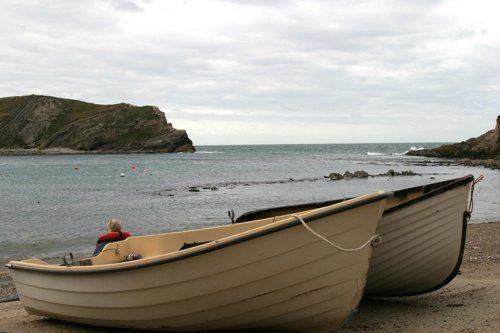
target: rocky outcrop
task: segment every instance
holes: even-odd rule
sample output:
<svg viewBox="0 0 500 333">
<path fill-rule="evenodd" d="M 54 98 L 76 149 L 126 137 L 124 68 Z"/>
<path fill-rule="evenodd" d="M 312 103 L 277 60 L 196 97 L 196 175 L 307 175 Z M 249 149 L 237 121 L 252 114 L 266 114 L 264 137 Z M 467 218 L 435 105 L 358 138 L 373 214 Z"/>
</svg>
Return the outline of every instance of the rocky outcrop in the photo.
<svg viewBox="0 0 500 333">
<path fill-rule="evenodd" d="M 496 125 L 495 129 L 489 131 L 478 137 L 467 140 L 460 143 L 450 144 L 445 145 L 432 149 L 426 149 L 408 152 L 407 155 L 447 158 L 459 159 L 459 162 L 469 165 L 481 165 L 492 168 L 499 169 L 500 167 L 500 114 L 496 120 Z"/>
<path fill-rule="evenodd" d="M 391 176 L 389 177 L 400 176 L 412 176 L 421 175 L 409 170 L 400 172 L 389 169 L 386 173 L 380 174 L 371 175 L 367 172 L 363 170 L 359 170 L 354 172 L 347 171 L 342 174 L 334 172 L 329 174 L 328 176 L 324 176 L 324 178 L 328 178 L 332 181 L 346 179 L 359 178 L 380 177 Z"/>
<path fill-rule="evenodd" d="M 112 105 L 100 105 L 74 100 L 45 96 L 32 95 L 27 96 L 0 98 L 0 152 L 7 153 L 113 153 L 150 152 L 191 152 L 196 151 L 185 130 L 177 130 L 167 121 L 164 113 L 154 106 L 136 106 L 124 103 Z"/>
</svg>

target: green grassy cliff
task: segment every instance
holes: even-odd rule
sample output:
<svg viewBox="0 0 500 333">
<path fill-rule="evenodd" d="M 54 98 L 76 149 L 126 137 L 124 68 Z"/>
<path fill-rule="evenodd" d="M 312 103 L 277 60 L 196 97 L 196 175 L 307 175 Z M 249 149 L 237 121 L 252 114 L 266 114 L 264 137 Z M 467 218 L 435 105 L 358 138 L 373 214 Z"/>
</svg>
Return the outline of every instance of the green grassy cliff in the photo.
<svg viewBox="0 0 500 333">
<path fill-rule="evenodd" d="M 196 151 L 185 130 L 176 130 L 166 119 L 164 113 L 154 106 L 135 106 L 123 103 L 112 105 L 99 105 L 80 101 L 47 96 L 30 95 L 25 96 L 0 98 L 0 149 L 5 151 L 20 152 L 24 150 L 35 150 L 39 153 L 60 149 L 71 150 L 75 152 L 114 153 L 141 152 L 191 152 Z"/>
</svg>

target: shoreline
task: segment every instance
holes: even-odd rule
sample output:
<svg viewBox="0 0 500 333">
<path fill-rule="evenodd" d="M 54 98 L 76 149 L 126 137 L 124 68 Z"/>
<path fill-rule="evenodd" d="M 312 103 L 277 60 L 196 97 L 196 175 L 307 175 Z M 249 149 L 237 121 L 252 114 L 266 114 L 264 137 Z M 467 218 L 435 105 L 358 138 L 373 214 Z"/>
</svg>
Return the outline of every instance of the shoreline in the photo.
<svg viewBox="0 0 500 333">
<path fill-rule="evenodd" d="M 500 169 L 500 159 L 480 159 L 458 158 L 432 157 L 430 157 L 434 159 L 429 159 L 421 161 L 416 163 L 418 165 L 429 166 L 433 166 L 437 165 L 444 166 L 458 165 L 470 167 L 483 168 L 494 170 Z M 409 155 L 407 156 L 425 157 L 429 158 L 429 156 Z"/>
<path fill-rule="evenodd" d="M 454 332 L 496 332 L 500 326 L 500 314 L 498 310 L 500 303 L 500 222 L 468 224 L 466 241 L 460 274 L 447 285 L 436 291 L 419 296 L 384 298 L 364 298 L 361 302 L 357 313 L 351 321 L 336 331 L 340 333 L 367 332 L 437 332 L 441 331 Z M 0 303 L 0 332 L 64 332 L 118 332 L 123 330 L 75 324 L 27 314 L 19 301 Z M 0 272 L 1 299 L 15 292 L 14 286 L 5 266 L 6 260 L 2 258 Z"/>
<path fill-rule="evenodd" d="M 163 150 L 150 150 L 146 149 L 142 150 L 101 150 L 89 151 L 75 150 L 68 148 L 53 148 L 41 149 L 33 148 L 31 149 L 0 149 L 0 156 L 37 156 L 70 155 L 107 155 L 105 154 L 114 155 L 121 154 L 125 155 L 132 154 L 152 154 L 185 153 L 193 153 L 190 151 L 177 151 L 171 152 Z"/>
</svg>

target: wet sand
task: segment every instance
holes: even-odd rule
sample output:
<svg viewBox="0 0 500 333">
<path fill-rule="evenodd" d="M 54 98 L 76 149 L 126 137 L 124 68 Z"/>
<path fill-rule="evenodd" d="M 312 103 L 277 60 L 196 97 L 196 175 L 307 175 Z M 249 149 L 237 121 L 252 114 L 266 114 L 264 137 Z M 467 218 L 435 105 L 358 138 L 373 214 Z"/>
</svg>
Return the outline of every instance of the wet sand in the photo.
<svg viewBox="0 0 500 333">
<path fill-rule="evenodd" d="M 461 275 L 457 276 L 451 283 L 437 291 L 419 296 L 391 298 L 367 298 L 362 300 L 357 315 L 342 328 L 336 331 L 340 333 L 363 332 L 444 332 L 477 333 L 482 332 L 491 333 L 500 331 L 500 223 L 469 224 L 467 239 L 461 271 Z M 19 301 L 0 303 L 0 333 L 15 332 L 48 332 L 52 333 L 67 332 L 123 332 L 123 329 L 113 329 L 81 325 L 30 315 L 25 312 Z M 15 293 L 10 277 L 3 267 L 0 270 L 0 298 L 11 296 Z"/>
</svg>

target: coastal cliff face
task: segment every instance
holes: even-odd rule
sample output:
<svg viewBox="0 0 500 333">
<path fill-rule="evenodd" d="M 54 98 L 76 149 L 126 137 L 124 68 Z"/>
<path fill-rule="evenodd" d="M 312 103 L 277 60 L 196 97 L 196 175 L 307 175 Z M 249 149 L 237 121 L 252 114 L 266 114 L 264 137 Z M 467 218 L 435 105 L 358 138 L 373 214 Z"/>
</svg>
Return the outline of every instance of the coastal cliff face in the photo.
<svg viewBox="0 0 500 333">
<path fill-rule="evenodd" d="M 0 149 L 5 152 L 17 153 L 28 152 L 41 153 L 55 151 L 85 153 L 176 152 L 194 152 L 195 149 L 185 130 L 174 129 L 172 124 L 167 122 L 164 113 L 154 106 L 134 106 L 129 104 L 101 105 L 74 100 L 45 96 L 31 95 L 27 96 L 0 98 Z"/>
<path fill-rule="evenodd" d="M 493 168 L 498 169 L 500 168 L 500 114 L 496 120 L 496 127 L 480 136 L 458 143 L 445 145 L 432 149 L 427 149 L 409 152 L 408 155 L 447 158 L 465 159 L 465 164 L 478 165 L 482 165 Z"/>
</svg>

